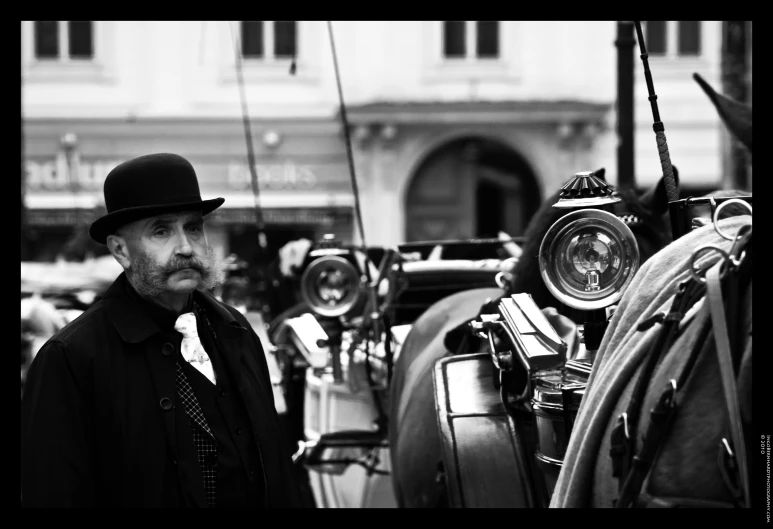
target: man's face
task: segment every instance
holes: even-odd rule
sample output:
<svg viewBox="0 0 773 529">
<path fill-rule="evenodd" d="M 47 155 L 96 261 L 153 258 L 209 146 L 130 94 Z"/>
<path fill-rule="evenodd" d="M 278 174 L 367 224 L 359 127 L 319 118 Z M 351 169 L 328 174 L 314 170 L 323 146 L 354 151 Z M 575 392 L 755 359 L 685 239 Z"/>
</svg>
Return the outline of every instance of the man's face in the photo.
<svg viewBox="0 0 773 529">
<path fill-rule="evenodd" d="M 125 240 L 128 252 L 130 279 L 135 288 L 143 295 L 156 296 L 162 293 L 186 294 L 198 289 L 204 290 L 211 289 L 222 281 L 223 273 L 212 248 L 207 242 L 204 227 L 204 222 L 200 212 L 171 213 L 137 221 L 126 226 L 121 233 Z"/>
</svg>

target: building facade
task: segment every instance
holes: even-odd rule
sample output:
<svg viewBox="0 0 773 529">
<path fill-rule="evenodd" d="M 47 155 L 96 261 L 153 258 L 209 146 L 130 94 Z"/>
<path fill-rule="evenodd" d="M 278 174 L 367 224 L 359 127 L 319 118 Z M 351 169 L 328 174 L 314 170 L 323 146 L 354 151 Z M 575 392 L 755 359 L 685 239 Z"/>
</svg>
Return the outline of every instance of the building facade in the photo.
<svg viewBox="0 0 773 529">
<path fill-rule="evenodd" d="M 247 260 L 255 258 L 257 234 L 254 196 L 248 161 L 237 65 L 241 63 L 259 185 L 258 199 L 272 253 L 289 240 L 332 233 L 345 240 L 359 240 L 330 39 L 326 23 L 317 21 L 239 21 L 35 22 L 22 22 L 23 200 L 38 259 L 50 259 L 76 223 L 86 223 L 99 204 L 105 175 L 119 162 L 150 152 L 174 152 L 189 158 L 198 172 L 203 197 L 225 196 L 225 205 L 213 214 L 211 236 L 220 254 L 236 253 Z M 388 245 L 409 241 L 495 235 L 500 230 L 519 235 L 538 205 L 578 171 L 605 167 L 608 180 L 616 183 L 616 22 L 452 21 L 332 22 L 341 81 L 349 121 L 366 243 Z M 719 89 L 722 22 L 645 22 L 652 73 L 673 162 L 679 168 L 683 188 L 710 189 L 722 184 L 722 129 L 715 111 L 691 76 L 695 71 Z M 635 175 L 637 186 L 647 187 L 661 176 L 644 76 L 637 57 L 635 91 Z"/>
</svg>

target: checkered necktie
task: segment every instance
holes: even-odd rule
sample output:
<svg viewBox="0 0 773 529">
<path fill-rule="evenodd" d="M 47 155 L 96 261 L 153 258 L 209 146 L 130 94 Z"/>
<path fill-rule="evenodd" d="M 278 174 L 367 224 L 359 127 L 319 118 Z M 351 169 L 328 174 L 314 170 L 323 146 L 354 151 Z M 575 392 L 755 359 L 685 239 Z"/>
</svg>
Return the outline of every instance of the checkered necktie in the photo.
<svg viewBox="0 0 773 529">
<path fill-rule="evenodd" d="M 178 361 L 176 375 L 177 389 L 183 403 L 185 411 L 189 419 L 195 448 L 204 483 L 205 494 L 210 507 L 215 507 L 216 497 L 217 455 L 217 445 L 213 434 L 208 425 L 199 403 L 189 382 Z"/>
<path fill-rule="evenodd" d="M 205 376 L 215 385 L 216 379 L 212 364 L 198 336 L 195 316 L 192 312 L 180 315 L 175 324 L 175 329 L 183 335 L 181 347 L 181 351 L 183 358 Z"/>
</svg>

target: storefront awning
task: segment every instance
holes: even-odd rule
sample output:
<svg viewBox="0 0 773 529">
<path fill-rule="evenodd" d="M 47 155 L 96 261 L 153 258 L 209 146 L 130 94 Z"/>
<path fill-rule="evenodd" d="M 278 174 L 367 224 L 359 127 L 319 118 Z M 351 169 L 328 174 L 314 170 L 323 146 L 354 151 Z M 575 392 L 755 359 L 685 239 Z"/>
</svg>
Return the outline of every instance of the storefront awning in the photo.
<svg viewBox="0 0 773 529">
<path fill-rule="evenodd" d="M 287 193 L 264 193 L 259 196 L 259 203 L 262 209 L 285 208 L 320 208 L 353 207 L 354 199 L 352 193 L 311 193 L 289 192 Z M 76 208 L 89 209 L 94 208 L 100 201 L 100 196 L 93 194 L 53 193 L 49 194 L 34 194 L 30 193 L 25 196 L 25 205 L 29 210 L 46 209 L 72 209 Z M 252 193 L 247 192 L 238 194 L 220 194 L 226 200 L 222 208 L 249 208 L 254 207 L 255 201 Z M 214 197 L 204 196 L 205 199 Z"/>
<path fill-rule="evenodd" d="M 308 225 L 331 226 L 352 221 L 354 200 L 351 194 L 330 195 L 298 194 L 262 195 L 259 202 L 261 208 L 264 224 L 269 225 Z M 90 224 L 94 219 L 94 210 L 95 198 L 86 196 L 78 197 L 57 195 L 49 197 L 31 196 L 27 198 L 26 223 L 31 226 L 71 226 L 77 222 Z M 241 195 L 225 195 L 225 204 L 207 217 L 213 225 L 225 225 L 254 224 L 256 220 L 254 200 L 251 194 L 246 193 Z M 73 207 L 77 203 L 80 207 Z"/>
</svg>

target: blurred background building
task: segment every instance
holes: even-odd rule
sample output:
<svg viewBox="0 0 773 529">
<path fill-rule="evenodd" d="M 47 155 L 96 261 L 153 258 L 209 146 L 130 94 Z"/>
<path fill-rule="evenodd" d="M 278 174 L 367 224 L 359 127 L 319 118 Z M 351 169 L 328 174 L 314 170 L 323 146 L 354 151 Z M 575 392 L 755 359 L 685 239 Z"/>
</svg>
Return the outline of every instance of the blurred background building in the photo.
<svg viewBox="0 0 773 529">
<path fill-rule="evenodd" d="M 103 178 L 119 162 L 151 152 L 173 152 L 190 159 L 198 173 L 203 197 L 225 196 L 226 202 L 213 216 L 209 235 L 220 255 L 235 253 L 250 262 L 258 258 L 254 207 L 236 71 L 236 48 L 241 54 L 270 256 L 289 240 L 333 233 L 346 240 L 354 239 L 353 204 L 331 49 L 326 24 L 319 21 L 136 21 L 22 21 L 22 260 L 53 260 L 74 237 L 91 253 L 105 253 L 105 248 L 89 243 L 85 230 L 101 209 Z M 608 180 L 616 184 L 616 89 L 617 71 L 616 22 L 455 21 L 350 21 L 333 23 L 344 96 L 351 126 L 367 244 L 392 245 L 405 241 L 495 235 L 500 229 L 519 236 L 542 200 L 578 171 L 605 167 Z M 740 183 L 751 190 L 751 172 L 728 138 L 712 105 L 691 77 L 696 71 L 720 91 L 751 101 L 751 23 L 646 21 L 645 34 L 660 112 L 667 131 L 672 161 L 679 169 L 684 196 Z M 643 189 L 661 176 L 644 76 L 637 48 L 634 68 L 635 184 Z"/>
</svg>

